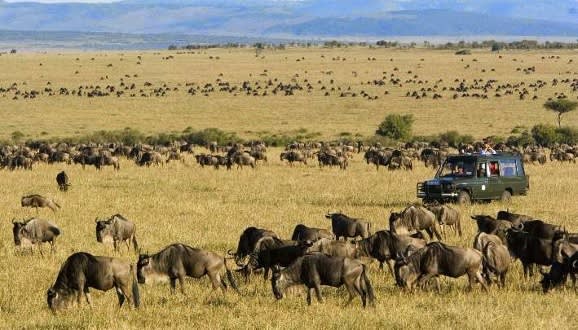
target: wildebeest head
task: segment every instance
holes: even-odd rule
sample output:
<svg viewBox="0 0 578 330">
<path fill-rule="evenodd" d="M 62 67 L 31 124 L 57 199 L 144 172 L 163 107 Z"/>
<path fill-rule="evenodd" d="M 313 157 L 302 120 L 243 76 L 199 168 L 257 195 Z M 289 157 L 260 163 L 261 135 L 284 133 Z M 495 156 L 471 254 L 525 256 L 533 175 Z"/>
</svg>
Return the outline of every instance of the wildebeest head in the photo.
<svg viewBox="0 0 578 330">
<path fill-rule="evenodd" d="M 113 219 L 105 220 L 100 220 L 97 218 L 95 219 L 96 227 L 96 238 L 98 242 L 103 243 L 104 239 L 108 237 L 112 238 L 113 232 Z"/>
<path fill-rule="evenodd" d="M 390 231 L 394 233 L 396 233 L 396 222 L 400 219 L 402 218 L 402 214 L 399 212 L 393 212 L 393 209 L 392 211 L 389 218 Z"/>
<path fill-rule="evenodd" d="M 407 258 L 400 253 L 396 256 L 396 261 L 394 267 L 394 273 L 397 286 L 410 289 L 412 287 L 412 283 L 417 279 L 417 273 L 410 262 L 408 262 Z"/>
<path fill-rule="evenodd" d="M 152 269 L 152 267 L 150 263 L 151 259 L 151 257 L 147 254 L 140 254 L 139 257 L 137 264 L 137 279 L 138 283 L 143 284 L 146 282 L 146 276 Z"/>
<path fill-rule="evenodd" d="M 60 310 L 65 309 L 69 307 L 73 301 L 75 296 L 72 292 L 68 292 L 67 290 L 61 289 L 57 290 L 53 288 L 49 288 L 47 292 L 47 302 L 50 309 L 53 313 L 55 313 Z"/>
<path fill-rule="evenodd" d="M 279 267 L 275 266 L 273 269 L 272 280 L 271 278 L 272 285 L 272 289 L 275 296 L 275 298 L 279 300 L 283 298 L 285 288 L 288 286 L 286 276 L 281 272 Z"/>
<path fill-rule="evenodd" d="M 17 222 L 14 218 L 12 222 L 13 224 L 13 230 L 14 242 L 16 246 L 20 246 L 21 244 L 22 231 L 24 230 L 25 223 L 23 222 Z"/>
<path fill-rule="evenodd" d="M 567 264 L 567 260 L 563 263 L 554 262 L 551 267 L 548 273 L 540 269 L 540 273 L 541 273 L 543 277 L 540 283 L 542 287 L 544 293 L 546 293 L 551 289 L 562 284 L 566 281 L 567 276 L 569 272 L 569 268 Z M 578 263 L 575 260 L 574 263 Z M 574 265 L 569 266 L 573 267 Z"/>
</svg>

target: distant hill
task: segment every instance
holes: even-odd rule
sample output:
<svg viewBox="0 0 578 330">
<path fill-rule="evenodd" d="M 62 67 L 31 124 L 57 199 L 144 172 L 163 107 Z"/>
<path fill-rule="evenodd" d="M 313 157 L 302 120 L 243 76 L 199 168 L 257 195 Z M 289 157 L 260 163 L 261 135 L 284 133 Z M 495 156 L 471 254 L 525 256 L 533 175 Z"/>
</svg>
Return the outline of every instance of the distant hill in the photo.
<svg viewBox="0 0 578 330">
<path fill-rule="evenodd" d="M 64 3 L 48 4 L 28 2 L 4 2 L 0 1 L 0 30 L 43 31 L 108 32 L 138 34 L 190 34 L 210 36 L 282 37 L 286 38 L 301 37 L 314 38 L 351 37 L 410 36 L 473 36 L 478 35 L 555 36 L 578 37 L 578 2 L 574 0 L 544 0 L 540 1 L 508 0 L 481 0 L 473 1 L 451 0 L 230 0 L 129 0 L 113 3 L 96 4 L 80 3 Z"/>
</svg>

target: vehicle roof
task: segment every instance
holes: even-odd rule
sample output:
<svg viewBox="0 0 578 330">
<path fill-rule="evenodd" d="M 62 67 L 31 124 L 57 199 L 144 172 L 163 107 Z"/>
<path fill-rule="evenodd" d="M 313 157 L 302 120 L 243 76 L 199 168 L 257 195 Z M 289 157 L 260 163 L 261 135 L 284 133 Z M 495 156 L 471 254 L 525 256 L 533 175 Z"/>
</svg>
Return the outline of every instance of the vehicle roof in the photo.
<svg viewBox="0 0 578 330">
<path fill-rule="evenodd" d="M 484 158 L 490 159 L 495 158 L 521 158 L 521 155 L 517 153 L 505 152 L 499 152 L 495 154 L 468 153 L 464 154 L 458 154 L 448 155 L 447 159 L 452 158 L 469 158 L 473 159 Z"/>
</svg>

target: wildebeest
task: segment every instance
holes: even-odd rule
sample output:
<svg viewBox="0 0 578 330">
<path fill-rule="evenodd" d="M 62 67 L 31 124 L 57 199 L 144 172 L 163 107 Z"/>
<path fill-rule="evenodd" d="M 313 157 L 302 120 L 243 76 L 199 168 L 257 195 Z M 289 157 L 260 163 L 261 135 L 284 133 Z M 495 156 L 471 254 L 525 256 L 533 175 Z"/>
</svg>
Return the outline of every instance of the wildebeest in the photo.
<svg viewBox="0 0 578 330">
<path fill-rule="evenodd" d="M 563 285 L 566 281 L 569 274 L 572 278 L 573 285 L 575 288 L 576 278 L 576 274 L 578 274 L 578 253 L 576 253 L 571 256 L 564 258 L 565 259 L 561 262 L 554 261 L 548 273 L 540 271 L 543 277 L 540 282 L 544 293 L 546 293 L 551 289 Z"/>
<path fill-rule="evenodd" d="M 268 279 L 269 270 L 276 266 L 287 267 L 298 258 L 308 253 L 308 249 L 313 245 L 312 241 L 304 240 L 306 241 L 295 241 L 295 244 L 287 243 L 273 244 L 267 247 L 260 247 L 258 252 L 254 253 L 253 258 L 249 263 L 253 263 L 252 267 L 256 269 L 259 268 L 264 268 L 264 278 Z M 276 240 L 275 238 L 269 237 L 264 237 L 263 240 Z M 249 265 L 245 266 L 249 268 Z"/>
<path fill-rule="evenodd" d="M 67 191 L 69 186 L 70 186 L 69 178 L 66 172 L 64 171 L 62 171 L 57 174 L 56 179 L 58 185 L 60 190 L 63 191 Z"/>
<path fill-rule="evenodd" d="M 487 234 L 491 234 L 499 236 L 502 242 L 506 243 L 506 239 L 505 235 L 507 230 L 512 228 L 513 226 L 512 222 L 504 220 L 497 220 L 490 216 L 486 215 L 476 215 L 471 217 L 471 219 L 475 220 L 477 224 L 478 230 L 479 231 Z"/>
<path fill-rule="evenodd" d="M 300 241 L 310 241 L 314 242 L 322 238 L 335 239 L 335 235 L 331 232 L 329 230 L 317 228 L 308 227 L 302 224 L 298 224 L 294 229 L 291 240 Z"/>
<path fill-rule="evenodd" d="M 511 255 L 517 258 L 522 262 L 524 271 L 524 277 L 533 275 L 533 270 L 531 266 L 534 264 L 548 266 L 552 264 L 553 252 L 553 244 L 552 240 L 538 238 L 526 232 L 514 229 L 509 229 L 506 233 L 507 244 Z"/>
<path fill-rule="evenodd" d="M 434 236 L 441 241 L 441 237 L 436 227 L 436 216 L 429 210 L 422 206 L 411 205 L 399 213 L 392 212 L 389 219 L 390 231 L 396 233 L 403 233 L 405 232 L 425 230 L 432 240 Z"/>
<path fill-rule="evenodd" d="M 21 207 L 34 207 L 38 212 L 38 208 L 42 208 L 46 207 L 50 208 L 54 212 L 56 212 L 57 208 L 60 208 L 60 205 L 55 202 L 51 199 L 42 196 L 37 194 L 30 195 L 24 196 L 21 198 Z"/>
<path fill-rule="evenodd" d="M 31 247 L 35 244 L 38 244 L 38 249 L 42 255 L 41 244 L 47 241 L 51 246 L 51 250 L 54 251 L 56 237 L 60 235 L 61 231 L 56 225 L 44 219 L 31 218 L 27 220 L 19 222 L 13 219 L 13 232 L 14 242 L 16 246 Z"/>
<path fill-rule="evenodd" d="M 310 253 L 315 253 L 313 252 L 322 253 L 331 256 L 337 257 L 338 256 L 343 257 L 356 258 L 361 257 L 363 253 L 361 249 L 360 251 L 356 242 L 342 241 L 337 241 L 324 238 L 319 240 L 312 244 L 308 251 Z"/>
<path fill-rule="evenodd" d="M 47 292 L 47 302 L 50 309 L 55 312 L 68 307 L 76 297 L 76 302 L 80 304 L 83 293 L 88 304 L 92 305 L 89 288 L 105 291 L 115 288 L 119 301 L 119 306 L 123 305 L 125 298 L 129 303 L 132 301 L 135 307 L 139 307 L 140 302 L 140 298 L 138 286 L 135 276 L 134 266 L 128 262 L 115 258 L 100 256 L 94 256 L 85 252 L 78 252 L 69 256 L 61 268 L 54 284 Z"/>
<path fill-rule="evenodd" d="M 483 248 L 482 252 L 483 256 L 483 266 L 485 277 L 490 286 L 492 275 L 495 275 L 499 281 L 498 286 L 505 287 L 506 276 L 511 260 L 511 258 L 507 247 L 500 242 L 489 241 Z"/>
<path fill-rule="evenodd" d="M 230 251 L 228 253 L 234 256 L 236 264 L 239 266 L 245 266 L 243 260 L 251 254 L 255 252 L 255 247 L 261 238 L 266 237 L 271 237 L 279 239 L 278 235 L 272 231 L 265 229 L 258 228 L 254 227 L 249 227 L 244 230 L 239 239 L 237 250 L 234 253 Z"/>
<path fill-rule="evenodd" d="M 396 260 L 395 269 L 396 282 L 398 286 L 412 290 L 416 283 L 421 286 L 431 278 L 440 275 L 456 278 L 467 274 L 469 281 L 469 290 L 478 281 L 486 291 L 487 286 L 482 276 L 482 253 L 474 249 L 451 246 L 446 245 L 440 242 L 431 242 L 421 249 L 407 257 L 401 256 Z"/>
<path fill-rule="evenodd" d="M 142 284 L 150 282 L 169 280 L 172 293 L 176 288 L 176 281 L 179 280 L 181 291 L 185 295 L 184 286 L 184 280 L 185 276 L 197 278 L 207 275 L 210 279 L 214 290 L 221 288 L 225 292 L 227 286 L 221 274 L 225 268 L 227 278 L 234 290 L 238 291 L 236 283 L 226 263 L 226 259 L 213 252 L 190 247 L 184 244 L 176 243 L 164 248 L 156 254 L 151 255 L 143 254 L 139 255 L 137 266 L 137 276 L 138 282 Z"/>
<path fill-rule="evenodd" d="M 323 301 L 320 285 L 326 285 L 334 287 L 340 287 L 344 284 L 349 294 L 348 304 L 354 299 L 356 294 L 360 294 L 364 308 L 368 299 L 370 304 L 373 304 L 375 299 L 373 289 L 370 281 L 367 275 L 366 267 L 358 260 L 342 257 L 332 257 L 319 253 L 299 257 L 293 264 L 283 270 L 275 269 L 272 279 L 272 287 L 274 295 L 278 299 L 282 299 L 286 288 L 293 285 L 304 284 L 307 288 L 307 303 L 311 305 L 311 290 L 315 290 L 316 295 L 319 302 Z"/>
<path fill-rule="evenodd" d="M 115 214 L 106 220 L 95 220 L 96 224 L 96 237 L 98 242 L 103 243 L 112 243 L 116 252 L 119 248 L 119 243 L 123 242 L 127 245 L 127 249 L 130 249 L 130 241 L 132 240 L 134 251 L 138 252 L 138 245 L 136 237 L 136 228 L 134 223 L 119 214 Z"/>
<path fill-rule="evenodd" d="M 544 239 L 549 239 L 549 240 L 553 239 L 556 234 L 563 231 L 562 230 L 561 226 L 550 224 L 545 222 L 541 220 L 531 220 L 523 222 L 519 227 L 524 231 L 536 237 Z"/>
<path fill-rule="evenodd" d="M 289 163 L 292 167 L 294 162 L 301 162 L 305 165 L 307 165 L 307 160 L 305 156 L 302 152 L 293 150 L 289 150 L 291 151 L 282 152 L 280 155 L 280 161 L 287 160 Z"/>
<path fill-rule="evenodd" d="M 360 236 L 365 239 L 371 235 L 371 224 L 362 220 L 351 218 L 339 212 L 340 213 L 329 213 L 325 215 L 326 218 L 331 219 L 332 225 L 332 230 L 335 235 L 337 240 L 342 236 L 345 240 L 349 237 L 354 238 Z"/>
<path fill-rule="evenodd" d="M 459 211 L 447 205 L 443 204 L 444 205 L 434 205 L 426 206 L 427 209 L 431 211 L 435 215 L 437 220 L 440 225 L 442 233 L 445 239 L 447 238 L 446 234 L 445 225 L 453 228 L 454 232 L 457 232 L 460 237 L 462 236 L 461 223 L 461 217 Z"/>
<path fill-rule="evenodd" d="M 512 222 L 512 223 L 515 227 L 526 221 L 533 220 L 534 218 L 530 216 L 521 214 L 511 213 L 510 214 L 509 210 L 504 211 L 502 210 L 497 213 L 497 220 L 504 220 Z"/>
</svg>

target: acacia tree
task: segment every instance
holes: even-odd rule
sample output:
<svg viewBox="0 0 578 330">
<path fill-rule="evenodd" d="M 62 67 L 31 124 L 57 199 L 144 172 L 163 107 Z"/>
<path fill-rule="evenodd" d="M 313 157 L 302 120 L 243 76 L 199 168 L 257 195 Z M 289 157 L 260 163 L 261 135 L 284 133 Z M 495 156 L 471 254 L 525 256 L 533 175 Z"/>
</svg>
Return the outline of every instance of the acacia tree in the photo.
<svg viewBox="0 0 578 330">
<path fill-rule="evenodd" d="M 551 100 L 546 102 L 543 106 L 547 109 L 558 113 L 558 124 L 560 128 L 561 126 L 561 118 L 562 114 L 575 110 L 578 105 L 578 103 L 565 99 L 560 99 L 558 100 Z"/>
</svg>

